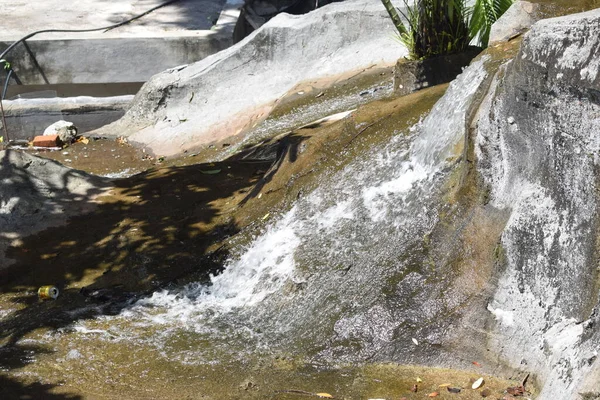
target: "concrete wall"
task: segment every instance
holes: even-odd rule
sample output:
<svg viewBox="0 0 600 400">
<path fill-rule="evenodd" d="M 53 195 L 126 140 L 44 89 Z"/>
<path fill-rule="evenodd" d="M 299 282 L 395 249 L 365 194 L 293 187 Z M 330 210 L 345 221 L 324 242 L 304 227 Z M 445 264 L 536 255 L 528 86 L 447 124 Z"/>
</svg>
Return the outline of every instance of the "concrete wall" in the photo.
<svg viewBox="0 0 600 400">
<path fill-rule="evenodd" d="M 231 36 L 208 32 L 195 36 L 181 36 L 150 38 L 125 38 L 50 40 L 30 40 L 26 42 L 31 52 L 21 43 L 6 56 L 22 83 L 26 85 L 41 84 L 132 82 L 142 82 L 147 80 L 153 75 L 166 69 L 200 60 L 231 45 Z M 6 48 L 10 43 L 0 41 L 0 48 Z M 1 74 L 0 81 L 4 82 L 5 74 Z"/>
</svg>

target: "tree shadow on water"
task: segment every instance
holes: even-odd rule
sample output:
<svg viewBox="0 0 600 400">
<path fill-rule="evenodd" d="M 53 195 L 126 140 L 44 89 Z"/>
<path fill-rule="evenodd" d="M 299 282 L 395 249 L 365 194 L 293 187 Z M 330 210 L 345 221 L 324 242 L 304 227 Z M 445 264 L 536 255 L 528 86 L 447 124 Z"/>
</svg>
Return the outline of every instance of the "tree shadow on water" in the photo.
<svg viewBox="0 0 600 400">
<path fill-rule="evenodd" d="M 93 184 L 75 194 L 66 187 L 90 176 L 79 171 L 66 169 L 56 162 L 25 155 L 0 153 L 0 201 L 13 203 L 12 211 L 19 214 L 15 221 L 35 216 L 31 224 L 43 222 L 65 222 L 64 212 L 73 214 L 66 224 L 51 227 L 32 235 L 20 224 L 0 225 L 0 242 L 5 244 L 7 258 L 15 260 L 14 264 L 0 270 L 0 309 L 6 312 L 0 320 L 0 361 L 0 371 L 11 371 L 25 365 L 29 355 L 49 353 L 44 347 L 26 347 L 21 340 L 39 329 L 54 330 L 68 326 L 78 320 L 109 314 L 117 314 L 137 299 L 173 284 L 180 285 L 191 280 L 209 283 L 211 274 L 219 274 L 230 252 L 224 242 L 243 228 L 236 218 L 236 212 L 268 183 L 286 162 L 294 163 L 298 157 L 300 143 L 307 137 L 292 134 L 282 139 L 263 143 L 256 148 L 246 149 L 225 162 L 177 167 L 154 168 L 133 177 L 112 181 L 92 176 Z M 79 398 L 74 395 L 54 396 L 53 385 L 27 385 L 6 374 L 0 376 L 0 381 L 9 393 L 35 393 L 34 398 Z M 55 285 L 61 292 L 56 300 L 39 301 L 36 290 L 43 285 Z M 54 171 L 46 184 L 40 184 L 40 173 L 37 162 Z M 16 234 L 20 239 L 7 246 L 5 237 Z M 78 215 L 82 210 L 91 210 L 88 214 Z M 21 163 L 14 169 L 15 157 Z"/>
<path fill-rule="evenodd" d="M 0 348 L 0 398 L 5 399 L 37 399 L 60 400 L 75 400 L 82 399 L 81 395 L 66 393 L 53 393 L 58 385 L 54 384 L 46 384 L 39 382 L 25 383 L 3 374 L 2 371 L 8 371 L 20 368 L 34 361 L 35 355 L 52 353 L 52 351 L 40 346 L 28 344 L 19 344 Z"/>
<path fill-rule="evenodd" d="M 78 319 L 91 317 L 99 313 L 117 313 L 133 299 L 146 295 L 170 282 L 191 274 L 198 280 L 208 282 L 210 274 L 218 274 L 229 251 L 219 243 L 240 229 L 231 214 L 239 202 L 260 178 L 260 173 L 270 167 L 271 161 L 253 162 L 233 161 L 220 163 L 154 169 L 130 178 L 114 181 L 115 188 L 97 204 L 92 196 L 80 195 L 78 207 L 94 208 L 92 213 L 72 217 L 66 225 L 53 227 L 22 239 L 8 248 L 6 255 L 17 262 L 0 271 L 0 306 L 15 310 L 0 321 L 0 343 L 14 345 L 26 334 L 38 328 L 60 328 Z M 25 214 L 32 212 L 51 219 L 57 203 L 66 207 L 76 200 L 60 198 L 60 190 L 54 193 L 56 198 L 50 210 L 33 208 L 22 197 L 46 199 L 48 194 L 41 190 L 32 177 L 19 169 L 21 195 L 12 196 L 11 202 L 23 202 L 24 212 L 17 204 L 12 208 Z M 36 293 L 37 288 L 44 285 L 56 285 L 61 292 L 55 301 L 38 301 Z M 6 193 L 8 183 L 0 179 L 0 193 Z M 0 238 L 16 232 L 6 232 L 0 225 Z"/>
</svg>

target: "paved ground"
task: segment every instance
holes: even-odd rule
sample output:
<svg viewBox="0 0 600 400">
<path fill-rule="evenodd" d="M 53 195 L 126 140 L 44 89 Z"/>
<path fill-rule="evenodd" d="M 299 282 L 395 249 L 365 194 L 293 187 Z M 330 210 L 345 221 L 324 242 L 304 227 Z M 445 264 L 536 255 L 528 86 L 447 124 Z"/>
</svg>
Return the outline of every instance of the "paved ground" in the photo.
<svg viewBox="0 0 600 400">
<path fill-rule="evenodd" d="M 86 29 L 106 26 L 117 23 L 142 13 L 156 6 L 167 2 L 167 0 L 79 0 L 75 2 L 60 0 L 33 1 L 29 0 L 0 0 L 0 10 L 1 20 L 0 41 L 10 41 L 15 40 L 31 32 L 43 29 Z M 142 37 L 150 37 L 177 34 L 192 34 L 196 31 L 209 30 L 215 24 L 226 0 L 179 0 L 155 11 L 131 23 L 108 32 L 99 32 L 83 34 L 77 34 L 76 38 L 109 37 Z M 43 38 L 72 38 L 73 34 L 44 34 Z"/>
</svg>

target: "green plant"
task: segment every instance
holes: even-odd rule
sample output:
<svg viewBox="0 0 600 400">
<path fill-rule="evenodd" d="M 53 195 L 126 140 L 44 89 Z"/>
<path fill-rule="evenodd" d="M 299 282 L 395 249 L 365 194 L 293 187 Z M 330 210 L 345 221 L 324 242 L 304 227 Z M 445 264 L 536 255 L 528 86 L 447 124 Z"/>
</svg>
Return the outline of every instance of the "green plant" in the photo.
<svg viewBox="0 0 600 400">
<path fill-rule="evenodd" d="M 477 0 L 473 6 L 469 26 L 472 38 L 476 38 L 478 41 L 478 45 L 482 47 L 487 47 L 492 24 L 513 4 L 514 0 Z"/>
<path fill-rule="evenodd" d="M 475 38 L 482 47 L 487 46 L 491 26 L 510 6 L 514 0 L 477 0 L 472 7 L 467 7 L 466 0 L 416 0 L 413 6 L 408 5 L 408 0 L 404 0 L 405 11 L 397 10 L 389 0 L 381 0 L 392 20 L 398 32 L 398 40 L 406 46 L 409 51 L 409 59 L 423 59 L 441 55 L 457 53 L 466 50 L 470 42 Z M 399 17 L 398 11 L 404 19 L 404 23 Z"/>
</svg>

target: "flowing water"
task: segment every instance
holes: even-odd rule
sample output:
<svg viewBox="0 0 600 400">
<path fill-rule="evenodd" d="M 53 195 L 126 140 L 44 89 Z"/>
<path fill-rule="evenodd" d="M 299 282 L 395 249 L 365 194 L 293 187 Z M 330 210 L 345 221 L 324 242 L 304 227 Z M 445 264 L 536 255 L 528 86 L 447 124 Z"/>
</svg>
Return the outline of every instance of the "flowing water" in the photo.
<svg viewBox="0 0 600 400">
<path fill-rule="evenodd" d="M 467 69 L 452 85 L 430 114 L 406 133 L 400 132 L 387 144 L 365 155 L 340 172 L 329 176 L 317 190 L 300 200 L 247 246 L 241 249 L 228 260 L 224 272 L 212 278 L 209 286 L 197 283 L 158 292 L 133 304 L 119 315 L 80 323 L 75 329 L 84 334 L 95 333 L 114 341 L 125 339 L 156 346 L 167 358 L 185 363 L 216 363 L 225 354 L 242 358 L 244 354 L 279 351 L 284 348 L 288 352 L 316 358 L 343 360 L 365 359 L 404 336 L 417 335 L 410 323 L 414 313 L 431 316 L 447 305 L 424 298 L 419 311 L 409 304 L 423 294 L 408 292 L 410 286 L 420 287 L 427 284 L 427 265 L 417 265 L 410 255 L 437 222 L 435 192 L 456 156 L 455 149 L 463 139 L 466 111 L 476 91 L 487 75 L 484 66 L 485 60 L 480 60 Z M 389 290 L 394 292 L 394 304 L 390 303 Z M 390 282 L 399 283 L 397 287 L 390 287 Z"/>
</svg>

